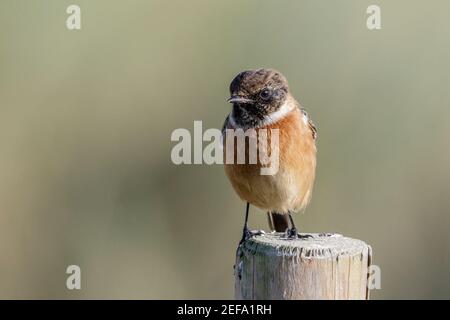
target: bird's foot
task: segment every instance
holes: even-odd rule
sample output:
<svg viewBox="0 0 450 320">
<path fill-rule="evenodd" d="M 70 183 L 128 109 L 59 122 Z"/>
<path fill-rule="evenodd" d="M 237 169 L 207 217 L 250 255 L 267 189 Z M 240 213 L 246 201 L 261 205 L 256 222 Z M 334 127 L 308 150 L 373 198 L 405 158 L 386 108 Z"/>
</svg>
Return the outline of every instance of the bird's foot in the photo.
<svg viewBox="0 0 450 320">
<path fill-rule="evenodd" d="M 242 237 L 239 243 L 240 246 L 243 242 L 244 242 L 248 240 L 251 236 L 251 234 L 250 230 L 246 227 L 244 227 Z"/>
<path fill-rule="evenodd" d="M 263 230 L 250 230 L 246 227 L 244 227 L 242 237 L 239 243 L 239 245 L 240 245 L 252 237 L 259 235 L 261 235 L 265 233 Z"/>
<path fill-rule="evenodd" d="M 303 235 L 299 234 L 296 228 L 295 227 L 293 228 L 287 229 L 286 234 L 287 232 L 287 238 L 290 239 L 305 239 L 312 238 L 312 236 L 308 234 Z"/>
<path fill-rule="evenodd" d="M 286 230 L 286 232 L 288 239 L 297 239 L 299 235 L 297 229 L 295 228 L 290 228 Z"/>
</svg>

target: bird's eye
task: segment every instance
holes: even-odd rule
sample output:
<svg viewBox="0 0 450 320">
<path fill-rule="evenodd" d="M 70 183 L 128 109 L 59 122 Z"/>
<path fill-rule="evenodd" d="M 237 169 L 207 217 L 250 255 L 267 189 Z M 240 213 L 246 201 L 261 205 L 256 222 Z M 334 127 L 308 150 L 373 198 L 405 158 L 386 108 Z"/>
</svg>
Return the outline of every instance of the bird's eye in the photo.
<svg viewBox="0 0 450 320">
<path fill-rule="evenodd" d="M 260 97 L 264 100 L 268 100 L 271 96 L 271 90 L 266 88 L 267 89 L 263 89 L 260 93 Z"/>
</svg>

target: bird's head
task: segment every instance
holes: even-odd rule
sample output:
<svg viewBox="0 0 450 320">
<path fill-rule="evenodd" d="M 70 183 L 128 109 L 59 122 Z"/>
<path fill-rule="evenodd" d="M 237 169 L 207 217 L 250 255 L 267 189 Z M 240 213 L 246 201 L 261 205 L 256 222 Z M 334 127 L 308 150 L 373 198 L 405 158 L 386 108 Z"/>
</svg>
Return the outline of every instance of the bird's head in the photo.
<svg viewBox="0 0 450 320">
<path fill-rule="evenodd" d="M 259 69 L 257 70 L 249 70 L 239 73 L 232 81 L 230 85 L 230 97 L 227 101 L 233 104 L 233 112 L 235 120 L 249 126 L 254 126 L 281 108 L 285 102 L 289 94 L 289 89 L 287 80 L 281 73 L 273 69 Z"/>
</svg>

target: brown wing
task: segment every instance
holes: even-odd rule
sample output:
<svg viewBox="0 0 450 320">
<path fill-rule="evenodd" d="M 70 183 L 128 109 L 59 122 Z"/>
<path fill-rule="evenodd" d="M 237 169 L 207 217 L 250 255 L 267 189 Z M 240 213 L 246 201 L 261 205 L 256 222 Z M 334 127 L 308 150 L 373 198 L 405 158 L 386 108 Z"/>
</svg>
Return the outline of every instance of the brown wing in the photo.
<svg viewBox="0 0 450 320">
<path fill-rule="evenodd" d="M 316 139 L 317 137 L 317 129 L 315 125 L 314 124 L 311 119 L 309 119 L 308 124 L 309 127 L 312 132 L 313 139 Z"/>
<path fill-rule="evenodd" d="M 315 125 L 308 115 L 308 114 L 305 109 L 302 108 L 301 110 L 304 116 L 305 115 L 307 117 L 308 121 L 308 126 L 311 131 L 313 139 L 315 140 L 317 137 L 317 129 Z"/>
</svg>

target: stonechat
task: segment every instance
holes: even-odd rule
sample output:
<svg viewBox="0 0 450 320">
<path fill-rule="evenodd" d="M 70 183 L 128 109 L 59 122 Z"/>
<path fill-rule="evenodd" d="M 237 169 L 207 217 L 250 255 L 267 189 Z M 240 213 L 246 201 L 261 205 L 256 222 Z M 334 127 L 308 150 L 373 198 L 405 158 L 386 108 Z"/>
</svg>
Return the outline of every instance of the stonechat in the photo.
<svg viewBox="0 0 450 320">
<path fill-rule="evenodd" d="M 257 134 L 256 139 L 260 139 L 260 133 L 262 129 L 270 131 L 277 129 L 278 135 L 278 171 L 272 175 L 262 175 L 260 169 L 263 165 L 259 160 L 255 164 L 243 163 L 230 163 L 224 162 L 225 172 L 234 189 L 241 199 L 247 202 L 243 235 L 241 242 L 251 236 L 248 226 L 249 205 L 251 204 L 267 212 L 270 230 L 278 232 L 285 232 L 289 238 L 301 238 L 295 226 L 291 213 L 304 210 L 311 198 L 315 176 L 316 160 L 316 142 L 317 131 L 315 126 L 305 110 L 296 100 L 290 92 L 286 78 L 279 72 L 273 69 L 244 70 L 231 81 L 230 92 L 231 96 L 228 100 L 232 105 L 232 111 L 227 117 L 223 126 L 222 135 L 225 147 L 227 136 L 226 132 L 240 129 L 244 131 L 251 129 Z M 248 160 L 248 150 L 244 151 Z"/>
</svg>

